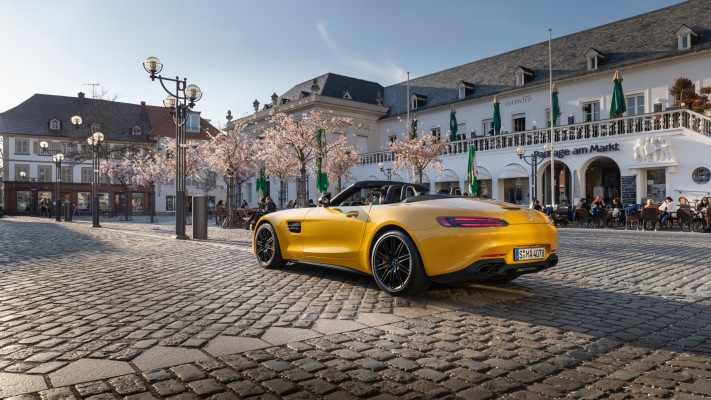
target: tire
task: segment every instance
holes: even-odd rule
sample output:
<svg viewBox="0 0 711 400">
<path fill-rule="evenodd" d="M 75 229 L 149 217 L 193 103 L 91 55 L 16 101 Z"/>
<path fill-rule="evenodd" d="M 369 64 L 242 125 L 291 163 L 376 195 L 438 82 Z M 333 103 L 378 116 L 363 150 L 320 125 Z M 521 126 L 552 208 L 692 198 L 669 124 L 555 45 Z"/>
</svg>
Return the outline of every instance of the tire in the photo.
<svg viewBox="0 0 711 400">
<path fill-rule="evenodd" d="M 407 235 L 400 231 L 393 230 L 386 232 L 378 238 L 372 249 L 370 260 L 372 273 L 379 288 L 392 296 L 407 296 L 417 294 L 427 289 L 432 281 L 425 274 L 422 261 L 414 243 Z"/>
<path fill-rule="evenodd" d="M 255 235 L 255 254 L 259 263 L 263 268 L 272 269 L 282 268 L 286 264 L 281 254 L 277 236 L 273 227 L 270 223 L 264 223 L 259 226 Z"/>
</svg>

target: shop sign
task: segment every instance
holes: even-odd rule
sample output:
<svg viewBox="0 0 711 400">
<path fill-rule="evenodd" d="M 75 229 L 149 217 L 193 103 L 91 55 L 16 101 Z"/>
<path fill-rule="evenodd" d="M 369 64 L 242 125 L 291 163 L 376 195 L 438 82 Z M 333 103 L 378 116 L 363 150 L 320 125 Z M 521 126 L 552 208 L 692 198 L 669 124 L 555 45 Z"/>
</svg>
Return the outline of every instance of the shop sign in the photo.
<svg viewBox="0 0 711 400">
<path fill-rule="evenodd" d="M 503 102 L 503 106 L 507 106 L 505 107 L 511 106 L 528 103 L 532 103 L 532 96 L 530 95 L 524 95 L 519 98 L 516 99 L 506 100 Z"/>
<path fill-rule="evenodd" d="M 610 143 L 606 145 L 599 145 L 595 144 L 588 147 L 584 147 L 569 149 L 561 149 L 553 151 L 555 158 L 561 159 L 571 154 L 575 155 L 595 153 L 600 153 L 614 151 L 620 151 L 619 143 Z M 541 157 L 545 156 L 545 152 L 538 152 L 537 156 Z"/>
</svg>

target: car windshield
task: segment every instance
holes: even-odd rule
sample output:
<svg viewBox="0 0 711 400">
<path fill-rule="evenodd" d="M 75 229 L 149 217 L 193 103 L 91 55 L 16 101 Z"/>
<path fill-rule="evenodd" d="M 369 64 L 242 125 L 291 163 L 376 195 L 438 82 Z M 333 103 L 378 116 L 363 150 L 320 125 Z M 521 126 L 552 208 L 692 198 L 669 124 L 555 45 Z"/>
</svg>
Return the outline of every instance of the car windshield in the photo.
<svg viewBox="0 0 711 400">
<path fill-rule="evenodd" d="M 340 205 L 343 206 L 372 205 L 375 200 L 376 204 L 380 194 L 379 189 L 371 188 L 360 188 L 341 201 Z"/>
<path fill-rule="evenodd" d="M 352 206 L 375 205 L 400 202 L 404 199 L 427 194 L 425 186 L 410 184 L 399 182 L 384 182 L 374 181 L 372 182 L 361 182 L 346 189 L 334 197 L 331 202 L 331 206 Z"/>
</svg>

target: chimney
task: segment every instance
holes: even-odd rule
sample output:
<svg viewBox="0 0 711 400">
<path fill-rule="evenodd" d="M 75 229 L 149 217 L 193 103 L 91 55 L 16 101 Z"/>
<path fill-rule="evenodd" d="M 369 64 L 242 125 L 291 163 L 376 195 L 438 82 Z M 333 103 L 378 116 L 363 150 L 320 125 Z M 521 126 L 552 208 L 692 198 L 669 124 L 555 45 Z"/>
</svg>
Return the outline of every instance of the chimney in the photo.
<svg viewBox="0 0 711 400">
<path fill-rule="evenodd" d="M 140 107 L 139 118 L 142 120 L 148 120 L 148 112 L 145 101 L 141 101 L 140 103 Z"/>
<path fill-rule="evenodd" d="M 79 92 L 78 95 L 78 104 L 80 105 L 84 105 L 85 103 L 85 94 L 83 92 Z"/>
</svg>

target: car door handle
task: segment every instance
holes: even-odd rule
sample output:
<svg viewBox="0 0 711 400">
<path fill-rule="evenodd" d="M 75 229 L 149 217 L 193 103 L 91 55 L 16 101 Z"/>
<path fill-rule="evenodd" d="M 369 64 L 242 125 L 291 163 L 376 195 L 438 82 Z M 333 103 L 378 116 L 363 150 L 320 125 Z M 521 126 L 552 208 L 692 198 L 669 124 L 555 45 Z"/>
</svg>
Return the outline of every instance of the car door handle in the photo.
<svg viewBox="0 0 711 400">
<path fill-rule="evenodd" d="M 353 218 L 358 217 L 359 213 L 358 211 L 349 211 L 348 213 L 347 211 L 346 217 Z"/>
</svg>

